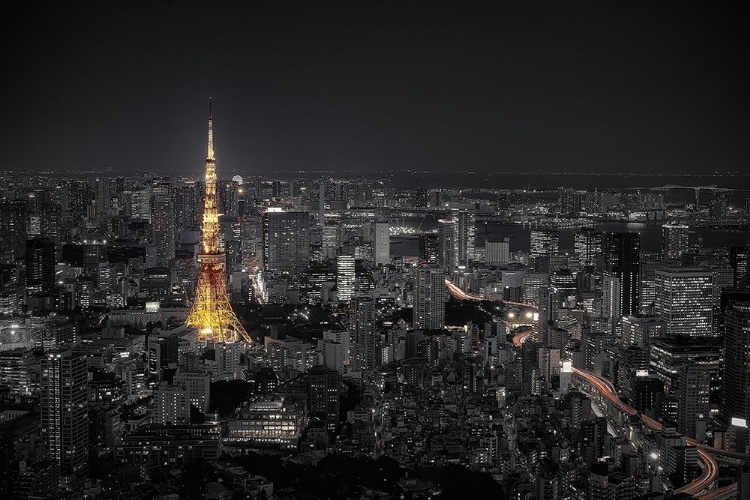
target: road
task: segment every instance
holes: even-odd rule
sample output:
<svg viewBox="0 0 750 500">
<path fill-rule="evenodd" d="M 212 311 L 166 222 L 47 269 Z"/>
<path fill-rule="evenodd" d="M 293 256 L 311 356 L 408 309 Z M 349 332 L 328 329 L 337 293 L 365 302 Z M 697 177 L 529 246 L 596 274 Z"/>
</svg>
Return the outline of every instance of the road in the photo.
<svg viewBox="0 0 750 500">
<path fill-rule="evenodd" d="M 520 348 L 527 338 L 531 335 L 533 331 L 531 327 L 526 327 L 520 331 L 512 338 L 512 342 L 514 346 Z"/>
<path fill-rule="evenodd" d="M 690 483 L 675 490 L 675 493 L 685 493 L 694 496 L 707 491 L 715 481 L 718 476 L 718 465 L 716 461 L 709 453 L 717 453 L 722 454 L 723 450 L 718 450 L 699 443 L 693 439 L 687 438 L 687 444 L 696 446 L 699 459 L 702 465 L 702 472 L 700 476 Z M 595 387 L 611 402 L 621 411 L 631 416 L 638 416 L 645 426 L 656 431 L 663 430 L 663 425 L 659 422 L 642 414 L 619 399 L 611 382 L 589 372 L 573 368 L 573 373 L 585 379 Z"/>
<path fill-rule="evenodd" d="M 713 491 L 708 490 L 717 479 L 719 470 L 718 465 L 712 455 L 720 455 L 750 461 L 750 456 L 740 453 L 717 449 L 700 443 L 694 439 L 686 438 L 687 444 L 696 447 L 702 470 L 701 475 L 689 484 L 675 490 L 675 493 L 684 493 L 695 496 L 701 495 L 701 500 L 719 500 L 731 498 L 736 492 L 737 487 L 735 483 Z M 608 380 L 588 372 L 573 368 L 573 373 L 587 380 L 621 411 L 631 416 L 637 416 L 647 428 L 660 432 L 664 427 L 660 422 L 640 413 L 620 400 L 613 385 Z M 465 300 L 480 301 L 484 298 L 466 293 L 446 278 L 445 284 L 451 294 L 460 299 Z M 529 328 L 521 331 L 512 338 L 513 346 L 520 347 L 533 331 Z M 507 304 L 524 307 L 535 308 L 534 305 L 503 301 Z"/>
</svg>

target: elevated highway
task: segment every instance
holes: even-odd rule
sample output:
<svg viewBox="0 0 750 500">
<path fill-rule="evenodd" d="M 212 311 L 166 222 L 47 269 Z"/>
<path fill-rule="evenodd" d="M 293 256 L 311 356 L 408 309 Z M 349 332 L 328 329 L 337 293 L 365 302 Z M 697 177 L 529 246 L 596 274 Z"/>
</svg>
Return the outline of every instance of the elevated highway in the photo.
<svg viewBox="0 0 750 500">
<path fill-rule="evenodd" d="M 750 456 L 740 453 L 717 449 L 703 444 L 691 438 L 686 438 L 687 444 L 696 447 L 702 471 L 701 475 L 690 483 L 675 490 L 675 493 L 684 493 L 702 498 L 719 500 L 723 498 L 731 498 L 736 491 L 736 483 L 717 490 L 711 491 L 720 471 L 714 455 L 726 456 L 742 460 L 750 460 Z M 650 429 L 656 431 L 662 431 L 665 426 L 656 420 L 644 415 L 620 400 L 612 383 L 606 379 L 586 371 L 573 368 L 573 374 L 586 381 L 593 387 L 621 412 L 629 416 L 639 418 L 644 425 Z"/>
</svg>

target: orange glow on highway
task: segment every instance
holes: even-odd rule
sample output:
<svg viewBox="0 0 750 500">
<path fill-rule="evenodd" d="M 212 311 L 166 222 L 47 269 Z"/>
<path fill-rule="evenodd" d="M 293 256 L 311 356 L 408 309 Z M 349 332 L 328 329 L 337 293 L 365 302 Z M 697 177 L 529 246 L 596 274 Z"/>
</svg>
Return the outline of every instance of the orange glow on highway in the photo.
<svg viewBox="0 0 750 500">
<path fill-rule="evenodd" d="M 724 452 L 699 443 L 693 439 L 687 438 L 686 441 L 688 445 L 696 446 L 699 458 L 702 464 L 702 474 L 690 483 L 675 490 L 675 493 L 686 493 L 692 495 L 696 495 L 709 489 L 718 476 L 718 464 L 709 453 L 727 454 L 732 452 Z M 660 422 L 640 413 L 620 400 L 612 384 L 608 380 L 585 371 L 573 368 L 573 373 L 585 379 L 621 411 L 631 416 L 638 416 L 645 426 L 656 431 L 660 431 L 664 428 Z"/>
</svg>

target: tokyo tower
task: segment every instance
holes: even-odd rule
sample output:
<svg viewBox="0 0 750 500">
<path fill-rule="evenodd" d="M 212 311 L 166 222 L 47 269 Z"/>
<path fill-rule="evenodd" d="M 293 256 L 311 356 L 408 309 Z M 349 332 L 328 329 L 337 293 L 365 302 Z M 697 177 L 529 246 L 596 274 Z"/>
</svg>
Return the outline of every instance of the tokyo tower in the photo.
<svg viewBox="0 0 750 500">
<path fill-rule="evenodd" d="M 202 223 L 201 248 L 198 256 L 199 272 L 194 302 L 186 320 L 187 325 L 198 329 L 200 340 L 212 342 L 231 342 L 243 339 L 250 342 L 251 340 L 232 309 L 227 295 L 224 271 L 225 263 L 225 254 L 220 250 L 216 181 L 216 162 L 214 153 L 211 106 L 209 101 L 207 157 L 205 171 L 205 202 Z"/>
</svg>

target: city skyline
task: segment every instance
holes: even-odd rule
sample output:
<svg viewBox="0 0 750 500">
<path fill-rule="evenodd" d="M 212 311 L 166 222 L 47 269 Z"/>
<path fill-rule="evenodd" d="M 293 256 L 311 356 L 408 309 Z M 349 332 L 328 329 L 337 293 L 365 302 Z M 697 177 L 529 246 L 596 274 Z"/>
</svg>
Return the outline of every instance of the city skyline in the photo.
<svg viewBox="0 0 750 500">
<path fill-rule="evenodd" d="M 747 133 L 746 63 L 740 52 L 740 17 L 728 7 L 698 6 L 623 8 L 552 6 L 542 10 L 516 5 L 485 10 L 438 3 L 356 6 L 345 4 L 220 4 L 210 8 L 190 1 L 143 4 L 110 3 L 106 7 L 87 3 L 22 11 L 5 35 L 14 77 L 4 83 L 3 100 L 13 120 L 3 123 L 0 162 L 13 171 L 112 169 L 117 175 L 139 170 L 200 175 L 197 119 L 207 97 L 213 97 L 221 121 L 220 161 L 227 171 L 255 173 L 309 171 L 357 172 L 413 170 L 419 172 L 573 172 L 689 174 L 742 171 L 748 151 L 743 138 Z"/>
</svg>

